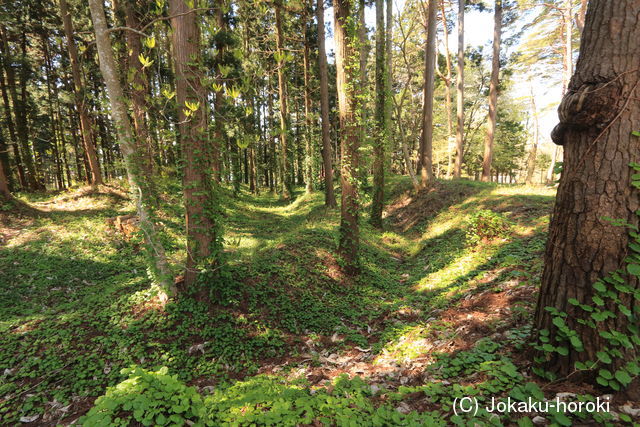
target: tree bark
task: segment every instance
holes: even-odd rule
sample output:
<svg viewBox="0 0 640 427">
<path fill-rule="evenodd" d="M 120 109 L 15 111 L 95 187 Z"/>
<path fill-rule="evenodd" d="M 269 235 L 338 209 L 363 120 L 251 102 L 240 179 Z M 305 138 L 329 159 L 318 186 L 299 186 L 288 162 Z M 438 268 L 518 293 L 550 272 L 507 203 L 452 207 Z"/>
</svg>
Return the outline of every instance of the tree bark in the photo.
<svg viewBox="0 0 640 427">
<path fill-rule="evenodd" d="M 386 89 L 385 85 L 386 75 L 386 49 L 385 36 L 386 38 L 384 15 L 384 0 L 376 0 L 375 4 L 376 8 L 376 43 L 375 74 L 375 131 L 373 151 L 374 158 L 373 169 L 373 188 L 370 223 L 375 227 L 382 228 L 382 213 L 384 205 L 384 196 L 385 164 L 384 159 L 387 134 L 385 118 L 386 100 Z"/>
<path fill-rule="evenodd" d="M 332 160 L 333 156 L 330 135 L 329 110 L 328 79 L 328 75 L 325 42 L 324 7 L 324 0 L 317 0 L 316 14 L 318 25 L 318 55 L 320 86 L 322 145 L 322 154 L 324 169 L 325 193 L 325 205 L 332 208 L 337 206 L 333 185 L 333 165 Z"/>
<path fill-rule="evenodd" d="M 149 80 L 145 73 L 145 69 L 139 59 L 140 54 L 142 54 L 142 44 L 140 34 L 130 31 L 126 31 L 126 42 L 128 49 L 128 65 L 133 75 L 133 79 L 131 83 L 131 94 L 133 123 L 136 136 L 136 141 L 140 144 L 139 151 L 142 156 L 141 163 L 143 167 L 143 171 L 151 185 L 154 179 L 153 170 L 153 149 L 146 119 L 147 104 L 145 98 L 149 91 Z M 124 0 L 125 23 L 128 28 L 139 29 L 140 23 L 135 0 Z M 150 192 L 154 194 L 155 190 Z"/>
<path fill-rule="evenodd" d="M 60 10 L 64 28 L 65 36 L 67 40 L 67 48 L 71 65 L 74 88 L 74 98 L 80 119 L 81 131 L 85 152 L 87 156 L 90 168 L 92 185 L 99 185 L 103 183 L 100 167 L 96 150 L 95 138 L 92 129 L 91 122 L 87 106 L 83 95 L 84 88 L 77 50 L 73 36 L 74 31 L 71 17 L 66 0 L 59 0 L 60 4 Z"/>
<path fill-rule="evenodd" d="M 465 0 L 458 0 L 458 29 L 457 76 L 456 84 L 457 98 L 457 112 L 456 151 L 454 169 L 454 178 L 461 178 L 464 144 L 464 69 L 465 63 L 464 56 L 465 56 L 464 37 Z"/>
<path fill-rule="evenodd" d="M 442 76 L 445 84 L 445 102 L 447 117 L 447 133 L 448 139 L 447 152 L 448 160 L 446 177 L 450 178 L 453 171 L 453 161 L 451 141 L 453 132 L 452 109 L 452 101 L 451 92 L 452 74 L 451 57 L 449 49 L 449 38 L 445 6 L 445 0 L 440 0 L 441 14 L 441 19 L 443 26 L 446 67 L 446 75 Z"/>
<path fill-rule="evenodd" d="M 140 173 L 141 166 L 138 161 L 138 155 L 121 85 L 119 74 L 114 56 L 102 0 L 88 0 L 96 38 L 100 69 L 104 79 L 111 107 L 111 112 L 116 124 L 118 131 L 120 143 L 125 160 L 125 164 L 132 193 L 135 199 L 141 228 L 145 237 L 145 241 L 149 255 L 153 260 L 151 268 L 155 275 L 156 280 L 164 292 L 171 296 L 175 294 L 175 290 L 163 246 L 158 237 L 149 207 L 149 198 L 145 187 L 144 180 Z"/>
<path fill-rule="evenodd" d="M 290 157 L 290 149 L 288 145 L 289 118 L 287 92 L 287 88 L 284 71 L 285 65 L 284 36 L 282 26 L 282 3 L 278 0 L 275 5 L 276 33 L 276 46 L 279 57 L 277 69 L 278 69 L 278 92 L 280 104 L 280 134 L 281 148 L 282 192 L 282 197 L 286 200 L 290 199 L 292 195 L 292 175 Z"/>
<path fill-rule="evenodd" d="M 4 168 L 3 162 L 0 162 L 0 198 L 7 200 L 12 198 L 9 186 L 7 175 Z M 0 139 L 4 138 L 3 137 L 0 132 Z"/>
<path fill-rule="evenodd" d="M 306 193 L 309 194 L 313 191 L 313 156 L 312 133 L 311 100 L 310 65 L 309 59 L 310 47 L 308 37 L 308 24 L 309 20 L 307 3 L 305 4 L 303 17 L 304 43 L 303 57 L 304 75 L 304 98 L 305 120 L 305 149 L 304 170 L 305 174 L 304 179 L 306 185 L 305 188 Z"/>
<path fill-rule="evenodd" d="M 215 182 L 211 177 L 212 161 L 212 145 L 207 138 L 207 115 L 206 111 L 207 99 L 204 87 L 202 86 L 200 34 L 197 15 L 192 7 L 187 7 L 185 0 L 169 0 L 169 11 L 171 18 L 173 54 L 175 62 L 176 80 L 176 95 L 179 108 L 179 130 L 181 138 L 184 167 L 183 172 L 183 187 L 185 203 L 187 234 L 187 258 L 184 281 L 187 288 L 193 285 L 200 270 L 208 268 L 217 262 L 220 249 L 220 232 L 216 218 L 218 209 L 214 186 Z"/>
<path fill-rule="evenodd" d="M 34 162 L 34 158 L 29 144 L 28 133 L 28 120 L 25 102 L 26 92 L 26 73 L 24 62 L 21 69 L 21 75 L 22 99 L 18 97 L 15 71 L 11 63 L 9 46 L 7 34 L 4 26 L 0 26 L 0 36 L 2 39 L 2 52 L 5 59 L 3 63 L 7 77 L 7 85 L 13 106 L 13 112 L 15 116 L 15 120 L 17 139 L 21 148 L 22 159 L 25 167 L 27 188 L 34 190 L 39 189 L 40 186 L 37 180 L 36 168 Z M 23 37 L 23 56 L 22 61 L 26 61 L 26 39 Z"/>
<path fill-rule="evenodd" d="M 433 117 L 434 87 L 436 51 L 437 13 L 437 0 L 429 0 L 427 15 L 427 35 L 425 47 L 425 63 L 422 118 L 422 131 L 420 145 L 420 157 L 419 161 L 421 174 L 421 188 L 425 189 L 432 185 L 434 179 L 432 167 Z"/>
<path fill-rule="evenodd" d="M 360 76 L 358 51 L 356 47 L 358 43 L 358 26 L 354 25 L 353 6 L 353 0 L 333 0 L 334 10 L 334 33 L 336 48 L 336 68 L 341 147 L 341 215 L 340 234 L 338 251 L 345 265 L 345 271 L 349 274 L 355 274 L 358 270 L 357 264 L 359 241 L 359 227 L 358 166 L 358 152 L 361 130 L 359 117 L 362 112 L 358 98 L 360 86 Z"/>
<path fill-rule="evenodd" d="M 4 58 L 0 58 L 0 88 L 4 105 L 4 112 L 6 125 L 8 129 L 14 156 L 14 160 L 18 174 L 18 179 L 21 188 L 26 189 L 28 186 L 26 175 L 21 155 L 18 144 L 18 141 L 12 116 L 10 103 L 4 78 Z"/>
<path fill-rule="evenodd" d="M 526 180 L 525 181 L 527 185 L 532 185 L 534 177 L 536 160 L 537 160 L 537 152 L 539 141 L 539 118 L 532 84 L 530 81 L 531 109 L 533 118 L 534 126 L 534 130 L 533 141 L 532 145 L 527 162 Z"/>
<path fill-rule="evenodd" d="M 489 109 L 487 129 L 484 146 L 483 165 L 481 181 L 486 182 L 491 181 L 491 171 L 497 116 L 499 83 L 501 40 L 502 32 L 502 0 L 495 0 L 494 21 L 494 32 L 493 47 L 492 68 L 489 97 Z"/>
<path fill-rule="evenodd" d="M 631 162 L 640 163 L 640 139 L 631 133 L 638 130 L 640 104 L 634 101 L 638 96 L 638 64 L 640 60 L 640 29 L 635 20 L 639 4 L 634 0 L 591 0 L 588 7 L 581 49 L 575 73 L 559 108 L 560 122 L 552 134 L 553 140 L 564 147 L 564 161 L 545 254 L 545 264 L 535 317 L 536 330 L 548 329 L 553 340 L 557 330 L 546 307 L 553 307 L 569 315 L 565 320 L 568 326 L 576 331 L 584 346 L 584 351 L 578 352 L 570 346 L 568 355 L 551 354 L 546 367 L 564 376 L 572 372 L 576 361 L 598 360 L 596 353 L 604 348 L 608 342 L 595 330 L 579 322 L 590 319 L 590 314 L 567 302 L 573 297 L 583 304 L 591 305 L 595 282 L 623 266 L 628 250 L 629 236 L 626 227 L 615 226 L 605 218 L 619 219 L 637 226 L 639 221 L 636 212 L 640 207 L 639 191 L 631 186 Z M 606 306 L 615 316 L 597 325 L 600 331 L 615 330 L 628 335 L 629 318 L 620 312 L 617 305 L 606 302 Z M 632 276 L 627 283 L 638 291 L 638 281 Z M 630 360 L 626 349 L 619 347 L 623 354 L 619 361 Z"/>
</svg>

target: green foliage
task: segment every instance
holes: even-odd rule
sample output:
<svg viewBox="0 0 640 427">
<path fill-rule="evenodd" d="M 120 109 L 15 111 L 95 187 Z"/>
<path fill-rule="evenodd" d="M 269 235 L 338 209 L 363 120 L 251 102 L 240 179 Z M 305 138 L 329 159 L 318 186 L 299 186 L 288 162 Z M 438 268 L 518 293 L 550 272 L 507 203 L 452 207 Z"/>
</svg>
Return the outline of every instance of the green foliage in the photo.
<svg viewBox="0 0 640 427">
<path fill-rule="evenodd" d="M 390 405 L 375 406 L 370 398 L 374 395 L 368 383 L 357 377 L 350 379 L 346 376 L 337 377 L 331 388 L 318 388 L 310 389 L 304 381 L 289 383 L 281 378 L 266 376 L 256 376 L 247 381 L 239 382 L 230 387 L 217 389 L 205 401 L 211 425 L 232 425 L 245 426 L 254 425 L 277 426 L 292 426 L 312 424 L 317 421 L 323 425 L 357 426 L 366 425 L 377 426 L 396 425 L 401 426 L 446 425 L 437 421 L 440 417 L 429 412 L 421 414 L 414 412 L 403 414 Z"/>
<path fill-rule="evenodd" d="M 511 222 L 501 214 L 490 210 L 480 210 L 472 215 L 466 224 L 466 229 L 467 243 L 470 245 L 475 245 L 483 241 L 500 238 L 505 239 L 509 237 L 513 227 Z"/>
<path fill-rule="evenodd" d="M 99 425 L 126 426 L 130 425 L 135 421 L 145 426 L 184 425 L 189 421 L 196 422 L 202 419 L 205 412 L 202 399 L 193 387 L 188 387 L 178 380 L 176 375 L 169 375 L 166 366 L 156 371 L 150 371 L 137 367 L 121 370 L 122 374 L 130 377 L 116 386 L 108 388 L 105 394 L 97 399 L 95 405 L 80 422 L 85 425 Z"/>
</svg>

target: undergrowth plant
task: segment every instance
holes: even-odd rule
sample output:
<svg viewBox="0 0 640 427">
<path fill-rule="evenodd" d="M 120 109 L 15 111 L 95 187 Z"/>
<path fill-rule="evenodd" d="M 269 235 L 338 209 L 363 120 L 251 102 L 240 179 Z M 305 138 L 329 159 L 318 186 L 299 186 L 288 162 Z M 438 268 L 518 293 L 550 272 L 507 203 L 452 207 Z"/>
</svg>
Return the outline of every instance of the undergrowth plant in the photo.
<svg viewBox="0 0 640 427">
<path fill-rule="evenodd" d="M 466 234 L 467 242 L 470 246 L 475 245 L 483 241 L 499 238 L 505 239 L 509 237 L 511 233 L 513 225 L 503 214 L 489 210 L 483 209 L 471 215 L 469 219 L 466 223 Z"/>
</svg>

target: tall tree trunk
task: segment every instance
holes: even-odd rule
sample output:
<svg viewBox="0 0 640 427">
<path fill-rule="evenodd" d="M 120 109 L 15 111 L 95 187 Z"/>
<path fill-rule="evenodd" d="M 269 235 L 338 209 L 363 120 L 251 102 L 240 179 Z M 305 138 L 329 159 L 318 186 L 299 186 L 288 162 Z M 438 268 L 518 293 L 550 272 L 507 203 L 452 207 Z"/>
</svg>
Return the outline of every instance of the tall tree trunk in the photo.
<svg viewBox="0 0 640 427">
<path fill-rule="evenodd" d="M 532 185 L 534 177 L 536 160 L 537 160 L 537 152 L 539 141 L 539 118 L 532 84 L 530 81 L 531 109 L 533 118 L 534 126 L 534 130 L 533 141 L 532 145 L 527 162 L 526 180 L 525 181 L 527 185 Z"/>
<path fill-rule="evenodd" d="M 423 100 L 422 123 L 422 131 L 420 145 L 420 157 L 419 161 L 421 173 L 421 188 L 428 188 L 433 182 L 434 178 L 432 168 L 433 117 L 434 87 L 436 51 L 437 11 L 437 0 L 429 0 L 427 16 L 427 35 L 425 47 L 425 62 Z"/>
<path fill-rule="evenodd" d="M 464 37 L 465 0 L 458 0 L 458 33 L 457 74 L 456 86 L 457 96 L 457 112 L 456 151 L 454 169 L 454 178 L 460 178 L 462 169 L 464 142 L 464 67 L 465 63 L 464 56 L 465 56 Z"/>
<path fill-rule="evenodd" d="M 46 73 L 47 101 L 48 114 L 51 120 L 51 147 L 53 152 L 56 169 L 56 182 L 58 190 L 63 190 L 65 187 L 63 175 L 63 167 L 58 146 L 58 130 L 57 130 L 59 122 L 54 111 L 54 103 L 53 86 L 50 81 L 54 79 L 54 75 L 49 48 L 49 42 L 47 37 L 43 34 L 41 38 L 44 57 L 44 65 Z M 61 130 L 60 135 L 63 134 Z"/>
<path fill-rule="evenodd" d="M 114 56 L 102 0 L 88 0 L 96 38 L 100 69 L 104 79 L 111 107 L 111 113 L 115 121 L 118 132 L 132 193 L 135 199 L 141 228 L 144 233 L 148 254 L 154 261 L 151 267 L 157 282 L 168 295 L 176 294 L 163 246 L 158 237 L 153 219 L 149 210 L 149 199 L 144 179 L 140 174 L 141 165 L 139 163 L 137 150 L 124 96 L 120 82 L 119 74 Z"/>
<path fill-rule="evenodd" d="M 214 142 L 212 150 L 212 159 L 214 179 L 219 183 L 221 179 L 222 167 L 220 150 L 223 145 L 224 137 L 224 121 L 222 112 L 224 104 L 224 94 L 222 90 L 214 92 L 214 101 L 213 110 L 214 122 L 213 124 L 214 128 L 213 133 Z M 219 30 L 226 30 L 226 22 L 224 18 L 224 14 L 221 1 L 215 5 L 214 12 L 215 21 Z M 216 42 L 216 57 L 218 65 L 224 65 L 226 48 L 226 44 L 221 36 Z M 224 84 L 224 77 L 218 68 L 216 76 L 216 83 L 220 88 Z"/>
<path fill-rule="evenodd" d="M 360 76 L 358 50 L 358 26 L 354 25 L 353 6 L 353 0 L 333 0 L 334 10 L 334 21 L 336 52 L 336 65 L 339 119 L 340 123 L 341 155 L 341 215 L 340 234 L 338 251 L 345 264 L 345 269 L 348 274 L 353 274 L 358 271 L 357 264 L 359 241 L 359 209 L 358 186 L 358 152 L 361 130 L 359 117 L 362 112 L 358 97 L 361 83 Z"/>
<path fill-rule="evenodd" d="M 312 132 L 311 101 L 310 65 L 310 46 L 308 34 L 309 12 L 310 5 L 305 4 L 304 9 L 304 48 L 303 55 L 304 77 L 304 98 L 305 120 L 305 157 L 304 161 L 305 173 L 305 190 L 307 194 L 313 192 L 313 155 Z"/>
<path fill-rule="evenodd" d="M 282 26 L 282 7 L 281 0 L 278 0 L 275 5 L 276 33 L 276 37 L 277 51 L 279 56 L 278 61 L 278 90 L 280 105 L 280 133 L 281 149 L 282 191 L 282 197 L 286 200 L 290 199 L 292 194 L 292 166 L 290 160 L 290 149 L 288 145 L 289 119 L 287 91 L 285 76 L 285 65 L 284 36 Z"/>
<path fill-rule="evenodd" d="M 17 139 L 20 145 L 22 151 L 21 153 L 26 172 L 26 184 L 29 189 L 34 190 L 39 188 L 33 154 L 29 144 L 28 133 L 28 120 L 25 102 L 27 78 L 24 61 L 26 60 L 26 39 L 23 38 L 23 54 L 21 72 L 21 87 L 24 88 L 22 99 L 18 97 L 16 77 L 12 64 L 6 30 L 4 26 L 0 26 L 0 36 L 2 39 L 2 52 L 4 59 L 3 63 L 7 77 L 7 85 L 13 106 L 13 112 L 15 116 L 15 120 Z"/>
<path fill-rule="evenodd" d="M 74 88 L 74 98 L 80 119 L 81 131 L 85 152 L 87 156 L 91 173 L 91 185 L 99 185 L 103 183 L 100 167 L 96 150 L 96 146 L 87 105 L 84 94 L 85 87 L 83 83 L 76 45 L 73 36 L 74 31 L 71 17 L 66 0 L 59 0 L 62 20 L 67 41 L 67 48 L 71 65 Z"/>
<path fill-rule="evenodd" d="M 385 118 L 386 98 L 385 75 L 386 77 L 385 67 L 386 63 L 385 58 L 386 53 L 385 40 L 386 34 L 384 16 L 384 0 L 376 0 L 375 4 L 376 8 L 376 47 L 375 70 L 375 129 L 373 153 L 374 157 L 373 170 L 373 190 L 370 222 L 375 227 L 382 228 L 382 215 L 384 204 L 384 193 L 385 163 L 384 159 L 387 134 Z"/>
<path fill-rule="evenodd" d="M 4 105 L 5 122 L 8 129 L 14 156 L 14 160 L 18 174 L 18 180 L 20 184 L 20 187 L 24 189 L 28 187 L 26 176 L 21 154 L 19 150 L 18 141 L 12 116 L 7 89 L 4 79 L 4 57 L 0 56 L 0 89 Z"/>
<path fill-rule="evenodd" d="M 194 284 L 199 271 L 204 268 L 208 268 L 217 262 L 220 249 L 220 232 L 216 217 L 218 209 L 214 186 L 215 182 L 211 176 L 211 164 L 212 145 L 207 137 L 206 107 L 207 101 L 205 90 L 202 84 L 203 76 L 200 70 L 201 60 L 200 33 L 195 9 L 187 6 L 185 0 L 169 0 L 169 11 L 171 18 L 173 54 L 175 62 L 176 80 L 176 93 L 179 110 L 180 131 L 184 166 L 183 175 L 183 185 L 186 213 L 187 239 L 187 258 L 185 274 L 185 288 Z"/>
<path fill-rule="evenodd" d="M 448 142 L 447 155 L 448 159 L 447 164 L 447 170 L 446 177 L 450 178 L 452 173 L 453 165 L 452 147 L 451 143 L 453 131 L 452 112 L 452 98 L 451 94 L 452 72 L 451 57 L 449 49 L 449 40 L 448 29 L 445 6 L 445 0 L 440 0 L 441 12 L 441 20 L 443 25 L 446 68 L 446 74 L 443 79 L 445 83 L 445 102 L 447 117 L 447 130 Z"/>
<path fill-rule="evenodd" d="M 7 177 L 8 175 L 5 169 L 3 163 L 5 162 L 0 162 L 0 198 L 8 199 L 12 199 L 11 193 L 9 187 L 9 182 Z M 0 131 L 0 141 L 4 137 Z"/>
<path fill-rule="evenodd" d="M 316 16 L 318 24 L 318 55 L 320 86 L 321 115 L 322 139 L 322 154 L 324 169 L 325 193 L 325 205 L 332 208 L 337 206 L 333 185 L 333 167 L 332 160 L 333 156 L 330 135 L 329 110 L 328 79 L 328 75 L 325 42 L 324 7 L 324 0 L 317 0 Z"/>
<path fill-rule="evenodd" d="M 132 31 L 126 31 L 126 42 L 128 50 L 128 66 L 133 76 L 131 84 L 131 97 L 133 114 L 132 115 L 137 144 L 141 144 L 138 151 L 142 154 L 141 162 L 143 167 L 143 171 L 148 180 L 149 184 L 153 186 L 153 149 L 146 119 L 147 104 L 145 98 L 149 92 L 149 80 L 145 73 L 145 69 L 139 59 L 139 57 L 142 53 L 142 44 L 140 34 Z M 138 29 L 140 22 L 135 0 L 124 0 L 125 23 L 127 27 L 134 29 Z M 151 194 L 156 194 L 152 188 Z"/>
<path fill-rule="evenodd" d="M 559 337 L 552 315 L 546 308 L 552 307 L 569 315 L 564 319 L 568 327 L 576 331 L 584 350 L 579 351 L 569 344 L 567 356 L 551 353 L 546 363 L 547 368 L 563 376 L 572 373 L 575 361 L 596 361 L 596 368 L 606 367 L 596 353 L 616 349 L 621 353 L 614 357 L 614 369 L 638 356 L 637 342 L 630 348 L 612 346 L 602 335 L 602 331 L 615 332 L 628 337 L 630 328 L 637 328 L 637 317 L 627 316 L 619 309 L 620 305 L 633 306 L 632 296 L 640 291 L 636 276 L 624 275 L 631 294 L 623 294 L 607 282 L 602 285 L 608 290 L 603 309 L 611 312 L 612 316 L 603 321 L 598 321 L 595 329 L 584 323 L 593 321 L 591 314 L 570 303 L 574 297 L 579 303 L 594 306 L 592 298 L 596 293 L 595 282 L 625 265 L 625 260 L 630 254 L 628 228 L 614 225 L 607 217 L 638 226 L 639 190 L 631 186 L 632 172 L 629 163 L 640 163 L 640 138 L 631 134 L 639 128 L 640 104 L 634 101 L 638 96 L 638 64 L 640 60 L 640 28 L 632 17 L 636 16 L 639 4 L 634 0 L 591 0 L 589 4 L 576 72 L 558 110 L 560 123 L 551 134 L 554 142 L 564 147 L 564 162 L 545 254 L 545 264 L 535 317 L 536 330 L 548 329 L 552 346 Z M 637 377 L 635 385 L 628 386 L 637 393 L 640 387 Z M 613 303 L 612 297 L 620 298 L 620 304 Z"/>
<path fill-rule="evenodd" d="M 494 32 L 493 47 L 492 68 L 489 97 L 489 110 L 486 136 L 484 146 L 482 177 L 481 178 L 483 182 L 487 182 L 491 181 L 491 170 L 497 117 L 500 62 L 501 41 L 502 31 L 502 0 L 495 0 L 494 17 Z"/>
</svg>

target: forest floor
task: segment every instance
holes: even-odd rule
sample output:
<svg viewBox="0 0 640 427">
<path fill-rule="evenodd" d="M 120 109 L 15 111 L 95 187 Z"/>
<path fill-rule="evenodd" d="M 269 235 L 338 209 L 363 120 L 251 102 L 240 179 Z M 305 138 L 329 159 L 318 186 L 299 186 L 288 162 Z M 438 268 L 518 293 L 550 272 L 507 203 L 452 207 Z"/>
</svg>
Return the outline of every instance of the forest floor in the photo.
<svg viewBox="0 0 640 427">
<path fill-rule="evenodd" d="M 439 182 L 434 190 L 414 196 L 405 177 L 390 177 L 384 232 L 374 229 L 362 220 L 361 273 L 356 280 L 343 275 L 335 253 L 340 212 L 323 208 L 323 194 L 300 195 L 288 205 L 272 195 L 224 194 L 225 265 L 203 285 L 210 298 L 185 297 L 164 307 L 148 278 L 138 235 L 127 236 L 115 230 L 110 218 L 133 213 L 133 205 L 117 187 L 84 188 L 54 195 L 20 195 L 25 205 L 0 207 L 0 424 L 65 425 L 102 425 L 106 423 L 179 424 L 188 419 L 214 425 L 464 425 L 471 420 L 479 425 L 550 423 L 565 425 L 594 418 L 583 412 L 571 419 L 562 414 L 494 415 L 482 409 L 476 414 L 453 415 L 453 399 L 472 395 L 487 403 L 492 397 L 535 398 L 592 399 L 600 394 L 586 385 L 541 382 L 530 373 L 531 357 L 527 346 L 554 190 L 540 187 L 502 186 L 461 180 Z M 179 185 L 165 185 L 160 220 L 173 263 L 184 260 Z M 508 233 L 499 238 L 470 240 L 474 214 L 487 209 L 511 223 Z M 620 401 L 619 416 L 625 421 L 634 407 Z M 102 410 L 80 419 L 97 402 Z M 185 400 L 165 408 L 172 395 Z M 140 400 L 144 390 L 157 390 Z M 106 398 L 96 401 L 111 386 Z"/>
</svg>

